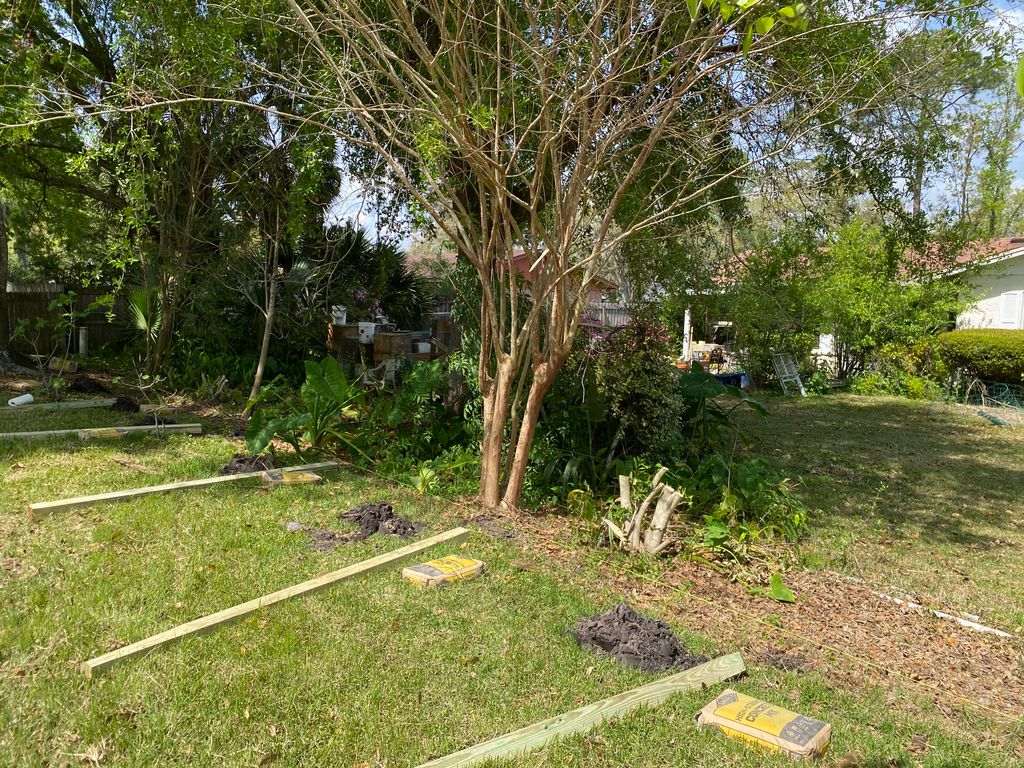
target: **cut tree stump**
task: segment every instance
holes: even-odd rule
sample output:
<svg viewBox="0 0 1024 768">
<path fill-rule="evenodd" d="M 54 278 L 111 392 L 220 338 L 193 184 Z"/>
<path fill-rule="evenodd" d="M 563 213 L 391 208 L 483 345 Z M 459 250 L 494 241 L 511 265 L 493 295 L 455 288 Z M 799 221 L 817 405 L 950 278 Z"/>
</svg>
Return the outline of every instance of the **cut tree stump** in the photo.
<svg viewBox="0 0 1024 768">
<path fill-rule="evenodd" d="M 681 503 L 687 499 L 686 495 L 663 483 L 663 478 L 669 469 L 662 467 L 652 480 L 652 490 L 640 504 L 634 507 L 629 477 L 619 475 L 620 496 L 619 501 L 621 506 L 632 514 L 622 529 L 607 517 L 604 521 L 612 541 L 617 541 L 625 548 L 633 551 L 656 555 L 664 551 L 671 542 L 663 537 L 672 516 Z M 655 510 L 645 531 L 644 522 L 648 511 L 652 503 L 656 503 Z"/>
</svg>

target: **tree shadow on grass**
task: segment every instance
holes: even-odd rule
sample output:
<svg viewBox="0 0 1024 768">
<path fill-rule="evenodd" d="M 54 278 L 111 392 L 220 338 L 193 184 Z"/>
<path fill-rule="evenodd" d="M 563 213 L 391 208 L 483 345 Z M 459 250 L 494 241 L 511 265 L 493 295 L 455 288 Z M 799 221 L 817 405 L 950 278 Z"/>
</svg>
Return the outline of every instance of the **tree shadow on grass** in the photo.
<svg viewBox="0 0 1024 768">
<path fill-rule="evenodd" d="M 979 550 L 1005 545 L 1007 539 L 1019 539 L 1024 491 L 1024 429 L 995 427 L 979 417 L 975 423 L 971 412 L 952 412 L 944 407 L 887 398 L 831 397 L 796 401 L 773 401 L 767 421 L 744 420 L 744 428 L 758 442 L 757 450 L 769 454 L 784 471 L 805 481 L 797 493 L 827 522 L 838 528 L 845 520 L 879 518 L 885 521 L 891 538 L 909 538 L 915 533 L 929 541 L 946 542 Z"/>
</svg>

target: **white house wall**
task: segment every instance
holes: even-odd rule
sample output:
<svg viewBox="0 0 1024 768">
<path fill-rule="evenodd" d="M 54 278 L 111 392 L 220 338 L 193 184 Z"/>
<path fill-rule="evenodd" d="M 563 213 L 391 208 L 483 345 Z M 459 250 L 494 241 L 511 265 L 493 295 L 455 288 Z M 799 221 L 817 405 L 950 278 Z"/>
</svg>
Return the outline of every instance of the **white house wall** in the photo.
<svg viewBox="0 0 1024 768">
<path fill-rule="evenodd" d="M 977 303 L 957 317 L 957 328 L 1003 328 L 1020 329 L 1024 328 L 1024 252 L 1023 254 L 999 262 L 980 270 L 971 279 L 975 287 L 973 294 Z"/>
</svg>

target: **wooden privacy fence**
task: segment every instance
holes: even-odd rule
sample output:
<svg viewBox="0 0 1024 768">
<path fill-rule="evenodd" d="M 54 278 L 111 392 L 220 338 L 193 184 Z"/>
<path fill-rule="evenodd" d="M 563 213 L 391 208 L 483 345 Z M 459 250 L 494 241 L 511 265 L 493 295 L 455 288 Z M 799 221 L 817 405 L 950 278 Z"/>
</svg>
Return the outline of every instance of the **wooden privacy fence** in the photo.
<svg viewBox="0 0 1024 768">
<path fill-rule="evenodd" d="M 60 310 L 49 310 L 50 303 L 66 291 L 64 286 L 54 283 L 15 285 L 8 283 L 6 295 L 8 318 L 12 331 L 22 319 L 27 319 L 33 326 L 37 318 L 45 318 L 49 324 L 40 334 L 40 351 L 48 353 L 53 350 L 55 343 L 59 341 L 62 349 L 57 354 L 62 354 L 65 341 L 57 338 L 52 326 L 59 320 Z M 95 310 L 76 320 L 76 326 L 88 328 L 89 350 L 95 350 L 107 344 L 123 341 L 130 332 L 125 321 L 127 304 L 123 296 L 117 295 L 112 307 Z M 96 300 L 110 295 L 110 291 L 100 288 L 70 289 L 76 294 L 74 308 L 76 312 L 84 312 Z M 18 339 L 11 344 L 11 351 L 24 356 L 35 351 L 26 339 Z M 71 353 L 78 353 L 79 338 L 77 330 L 72 334 Z M 108 318 L 108 312 L 113 312 L 113 318 Z"/>
</svg>

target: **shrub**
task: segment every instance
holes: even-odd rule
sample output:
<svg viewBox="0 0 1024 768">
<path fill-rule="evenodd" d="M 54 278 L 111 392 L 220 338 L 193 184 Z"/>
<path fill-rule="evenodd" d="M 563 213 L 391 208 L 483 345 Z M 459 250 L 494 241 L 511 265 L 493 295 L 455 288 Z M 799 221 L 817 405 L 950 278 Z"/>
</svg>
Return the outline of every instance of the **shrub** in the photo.
<svg viewBox="0 0 1024 768">
<path fill-rule="evenodd" d="M 704 522 L 694 530 L 693 549 L 698 556 L 725 556 L 739 563 L 761 556 L 760 545 L 778 537 L 796 543 L 808 521 L 808 511 L 792 491 L 792 481 L 776 471 L 765 459 L 758 457 L 727 457 L 714 453 L 706 457 L 685 480 L 682 487 L 690 498 L 691 514 L 700 515 Z"/>
<path fill-rule="evenodd" d="M 648 456 L 654 458 L 666 455 L 679 440 L 680 403 L 675 393 L 675 372 L 671 365 L 672 349 L 667 330 L 659 323 L 635 317 L 629 324 L 611 335 L 607 340 L 597 362 L 597 381 L 617 428 L 610 445 L 628 456 Z"/>
<path fill-rule="evenodd" d="M 363 393 L 358 384 L 347 379 L 335 358 L 328 357 L 320 362 L 305 361 L 306 380 L 300 388 L 299 397 L 287 401 L 288 415 L 269 419 L 261 410 L 254 411 L 247 426 L 246 437 L 247 448 L 255 456 L 270 446 L 275 437 L 288 442 L 299 456 L 304 456 L 304 441 L 310 450 L 321 452 L 331 447 L 340 446 L 362 453 L 353 440 L 353 431 L 349 422 L 356 414 L 356 409 L 363 399 Z M 274 391 L 274 387 L 268 386 L 265 391 L 249 402 L 255 406 Z"/>
<path fill-rule="evenodd" d="M 723 384 L 705 370 L 699 363 L 695 363 L 692 369 L 680 377 L 677 390 L 681 406 L 681 428 L 684 441 L 684 462 L 691 466 L 697 466 L 707 455 L 716 453 L 725 454 L 734 449 L 739 437 L 739 428 L 732 412 L 744 405 L 764 416 L 768 415 L 762 404 L 739 388 Z M 732 401 L 726 402 L 722 396 L 729 396 Z"/>
<path fill-rule="evenodd" d="M 937 340 L 939 356 L 951 370 L 961 369 L 981 379 L 1011 383 L 1018 383 L 1024 380 L 1024 330 L 994 329 L 964 329 L 941 334 Z"/>
<path fill-rule="evenodd" d="M 399 385 L 393 395 L 380 394 L 369 417 L 364 423 L 364 437 L 368 445 L 373 445 L 379 458 L 420 461 L 434 458 L 444 450 L 466 441 L 467 436 L 463 414 L 463 403 L 457 392 L 453 392 L 451 375 L 441 360 L 417 362 L 404 372 Z"/>
</svg>

